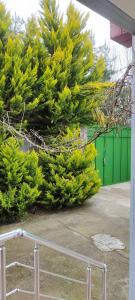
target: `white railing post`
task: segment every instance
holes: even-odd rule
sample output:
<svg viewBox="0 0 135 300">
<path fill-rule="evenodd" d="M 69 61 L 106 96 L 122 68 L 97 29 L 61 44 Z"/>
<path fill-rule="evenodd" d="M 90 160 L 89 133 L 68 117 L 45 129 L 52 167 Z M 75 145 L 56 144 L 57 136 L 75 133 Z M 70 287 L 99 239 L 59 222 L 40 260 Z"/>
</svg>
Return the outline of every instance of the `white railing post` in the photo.
<svg viewBox="0 0 135 300">
<path fill-rule="evenodd" d="M 103 300 L 107 300 L 107 270 L 106 266 L 103 270 L 103 298 L 102 296 Z"/>
<path fill-rule="evenodd" d="M 87 300 L 91 300 L 92 292 L 92 285 L 91 272 L 91 268 L 89 265 L 87 268 Z"/>
<path fill-rule="evenodd" d="M 39 300 L 40 298 L 40 278 L 39 263 L 39 247 L 36 243 L 34 250 L 34 300 Z"/>
<path fill-rule="evenodd" d="M 4 245 L 0 246 L 0 300 L 6 300 L 6 250 Z"/>
</svg>

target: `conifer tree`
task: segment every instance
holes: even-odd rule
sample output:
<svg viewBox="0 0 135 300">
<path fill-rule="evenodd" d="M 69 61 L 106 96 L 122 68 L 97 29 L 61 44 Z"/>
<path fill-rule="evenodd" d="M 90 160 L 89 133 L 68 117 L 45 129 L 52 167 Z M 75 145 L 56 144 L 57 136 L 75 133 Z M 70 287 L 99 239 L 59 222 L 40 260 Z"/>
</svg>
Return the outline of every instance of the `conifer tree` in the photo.
<svg viewBox="0 0 135 300">
<path fill-rule="evenodd" d="M 44 174 L 43 186 L 41 195 L 39 199 L 39 203 L 44 207 L 54 209 L 63 208 L 77 206 L 81 205 L 89 198 L 98 191 L 101 183 L 98 172 L 96 170 L 93 162 L 95 158 L 96 154 L 96 150 L 93 144 L 89 145 L 84 149 L 77 149 L 71 152 L 66 151 L 65 144 L 72 144 L 72 148 L 81 145 L 82 141 L 79 139 L 80 134 L 79 130 L 72 130 L 68 129 L 64 137 L 61 141 L 63 144 L 61 153 L 48 153 L 44 151 L 40 151 L 39 156 L 40 163 Z"/>
<path fill-rule="evenodd" d="M 36 92 L 37 83 L 38 75 L 38 56 L 35 60 L 34 54 L 36 51 L 36 45 L 34 42 L 34 46 L 28 41 L 26 50 L 25 47 L 24 38 L 24 34 L 22 31 L 14 29 L 14 20 L 11 20 L 9 13 L 7 13 L 4 4 L 0 1 L 0 116 L 6 116 L 8 111 L 10 117 L 12 121 L 15 125 L 21 122 L 23 114 L 26 112 L 26 116 L 25 120 L 26 125 L 29 119 L 29 115 L 32 110 L 37 106 L 38 102 L 38 98 Z M 37 32 L 37 26 L 34 31 Z M 38 47 L 40 49 L 40 43 Z M 26 43 L 26 36 L 25 41 Z"/>
<path fill-rule="evenodd" d="M 83 125 L 93 123 L 95 117 L 94 112 L 97 106 L 98 108 L 102 101 L 103 91 L 107 84 L 101 83 L 105 68 L 105 63 L 102 57 L 97 58 L 94 52 L 90 32 L 85 29 L 86 24 L 89 16 L 81 14 L 71 3 L 68 8 L 66 21 L 61 15 L 55 0 L 42 0 L 39 20 L 37 21 L 34 16 L 27 22 L 25 30 L 23 34 L 12 30 L 11 21 L 10 17 L 1 1 L 0 4 L 0 13 L 1 17 L 0 26 L 0 46 L 3 50 L 0 55 L 1 64 L 0 65 L 0 113 L 5 114 L 8 110 L 15 123 L 20 123 L 23 115 L 23 123 L 30 128 L 36 129 L 45 135 L 52 133 L 56 134 L 64 130 L 71 125 Z"/>
<path fill-rule="evenodd" d="M 3 2 L 0 1 L 0 43 L 3 47 L 6 42 L 9 32 L 10 32 L 11 20 L 10 14 L 6 11 L 5 4 L 4 6 Z"/>
<path fill-rule="evenodd" d="M 60 14 L 55 0 L 41 0 L 41 12 L 39 22 L 42 40 L 48 54 L 40 71 L 41 76 L 39 79 L 40 89 L 40 101 L 35 116 L 36 122 L 40 130 L 41 124 L 45 130 L 52 129 L 52 132 L 60 130 L 73 124 L 89 124 L 93 122 L 93 110 L 100 105 L 101 97 L 104 85 L 98 84 L 101 80 L 104 73 L 105 67 L 104 59 L 101 56 L 98 60 L 94 52 L 90 36 L 90 32 L 86 31 L 85 27 L 88 19 L 88 15 L 82 15 L 71 3 L 69 6 L 67 12 L 67 19 L 65 22 Z M 93 82 L 94 89 L 91 87 Z"/>
<path fill-rule="evenodd" d="M 39 188 L 42 183 L 43 179 L 41 169 L 38 165 L 38 156 L 34 151 L 25 153 L 20 150 L 20 144 L 12 137 L 4 140 L 0 143 L 0 223 L 14 221 L 19 219 L 35 201 L 39 197 L 40 193 L 40 189 Z"/>
<path fill-rule="evenodd" d="M 63 134 L 61 140 L 68 138 L 64 134 L 68 132 L 67 128 L 71 128 L 70 138 L 74 140 L 74 131 L 72 134 L 72 129 L 78 126 L 90 125 L 97 121 L 97 116 L 94 111 L 101 106 L 104 96 L 104 88 L 109 84 L 102 81 L 105 69 L 105 63 L 103 57 L 98 58 L 94 53 L 90 32 L 85 29 L 88 18 L 88 15 L 83 15 L 71 3 L 68 8 L 66 19 L 59 13 L 59 8 L 56 4 L 56 0 L 41 0 L 41 10 L 39 19 L 37 21 L 34 16 L 27 22 L 24 33 L 13 29 L 10 18 L 0 1 L 0 11 L 3 20 L 0 24 L 0 58 L 1 62 L 0 67 L 0 117 L 7 115 L 14 125 L 25 125 L 29 130 L 33 129 L 39 132 L 44 138 L 51 134 L 51 141 L 54 145 L 54 134 L 56 139 Z M 80 204 L 98 190 L 100 183 L 97 172 L 94 169 L 93 161 L 96 153 L 93 145 L 90 145 L 85 151 L 81 150 L 77 150 L 72 153 L 64 151 L 62 155 L 55 153 L 40 153 L 40 162 L 43 167 L 44 177 L 42 196 L 44 206 L 51 207 L 59 207 Z M 4 144 L 1 151 L 1 172 L 8 180 L 4 191 L 0 185 L 0 215 L 11 213 L 20 215 L 26 210 L 29 205 L 27 202 L 27 191 L 29 191 L 30 201 L 34 202 L 33 189 L 33 185 L 25 189 L 27 179 L 32 180 L 31 176 L 25 177 L 21 172 L 22 157 L 25 159 L 28 155 L 24 156 L 19 150 L 18 145 L 11 139 L 7 149 Z M 17 158 L 17 162 L 7 161 L 11 149 L 12 157 L 14 154 L 15 147 Z M 36 173 L 38 159 L 34 153 L 33 158 L 36 162 L 34 169 Z M 33 170 L 32 161 L 30 158 L 29 170 Z M 21 175 L 21 180 L 22 190 L 19 190 L 20 183 L 18 181 Z M 15 177 L 17 188 L 17 194 L 14 185 L 14 179 Z M 7 165 L 4 166 L 3 161 L 4 154 Z M 38 186 L 36 192 L 36 198 L 39 195 Z M 9 183 L 12 179 L 13 186 Z M 45 178 L 49 171 L 49 177 Z M 20 206 L 16 201 L 19 199 Z"/>
<path fill-rule="evenodd" d="M 102 81 L 108 81 L 112 80 L 112 79 L 116 72 L 115 70 L 116 56 L 111 57 L 111 50 L 109 46 L 108 46 L 106 42 L 103 45 L 96 49 L 98 50 L 96 50 L 98 57 L 102 52 L 102 56 L 104 57 L 106 67 L 105 70 L 104 74 L 102 78 Z"/>
<path fill-rule="evenodd" d="M 29 46 L 25 54 L 24 53 L 24 46 L 22 41 L 19 35 L 15 35 L 15 34 L 11 32 L 8 37 L 4 49 L 2 56 L 2 62 L 0 66 L 0 112 L 4 114 L 8 111 L 11 117 L 15 118 L 15 124 L 21 121 L 23 111 L 26 110 L 29 114 L 29 110 L 33 109 L 37 104 L 38 100 L 35 95 L 34 91 L 34 87 L 36 83 L 37 79 L 38 61 L 32 61 L 33 57 L 33 52 L 31 47 Z"/>
</svg>

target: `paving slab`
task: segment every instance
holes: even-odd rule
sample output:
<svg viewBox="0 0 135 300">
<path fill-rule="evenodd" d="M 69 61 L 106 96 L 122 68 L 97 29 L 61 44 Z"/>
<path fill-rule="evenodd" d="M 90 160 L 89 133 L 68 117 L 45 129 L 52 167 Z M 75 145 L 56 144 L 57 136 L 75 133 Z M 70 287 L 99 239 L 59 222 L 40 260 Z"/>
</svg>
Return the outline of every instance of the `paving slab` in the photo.
<svg viewBox="0 0 135 300">
<path fill-rule="evenodd" d="M 130 183 L 124 183 L 101 188 L 98 194 L 97 194 L 85 203 L 84 206 L 74 209 L 70 209 L 52 213 L 42 212 L 30 215 L 22 222 L 0 227 L 0 233 L 7 232 L 19 228 L 21 228 L 46 239 L 52 240 L 58 244 L 107 264 L 108 270 L 107 278 L 108 300 L 128 300 L 128 269 L 129 221 L 130 199 Z M 67 276 L 74 277 L 80 280 L 86 280 L 86 265 L 75 260 L 55 252 L 46 248 L 41 247 L 40 262 L 40 266 L 50 272 L 56 272 Z M 81 300 L 86 299 L 86 287 L 79 284 L 72 284 L 61 279 L 55 279 L 48 275 L 41 274 L 41 291 L 47 294 L 71 300 Z M 33 245 L 31 242 L 20 240 L 13 240 L 7 243 L 7 264 L 14 260 L 33 265 Z M 24 271 L 22 268 L 14 269 L 7 271 L 7 278 L 8 290 L 16 287 L 26 289 L 33 290 L 33 275 L 31 271 Z M 109 235 L 121 241 L 124 245 L 123 249 L 106 252 L 99 249 L 94 243 L 92 236 L 99 235 Z M 93 295 L 92 299 L 95 300 L 101 299 L 101 273 L 97 270 L 93 270 L 93 282 L 92 291 Z M 11 299 L 28 300 L 32 300 L 31 296 L 19 295 L 10 297 Z"/>
</svg>

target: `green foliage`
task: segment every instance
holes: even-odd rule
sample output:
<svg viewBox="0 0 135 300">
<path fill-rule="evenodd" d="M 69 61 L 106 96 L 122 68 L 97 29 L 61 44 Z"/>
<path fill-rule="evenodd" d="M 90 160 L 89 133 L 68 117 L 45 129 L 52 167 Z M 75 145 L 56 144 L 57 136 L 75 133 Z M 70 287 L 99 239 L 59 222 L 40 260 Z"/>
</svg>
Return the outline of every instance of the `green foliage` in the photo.
<svg viewBox="0 0 135 300">
<path fill-rule="evenodd" d="M 5 6 L 0 0 L 0 44 L 3 44 L 4 46 L 5 43 L 10 30 L 11 23 L 11 19 L 9 14 L 6 10 Z"/>
<path fill-rule="evenodd" d="M 90 97 L 81 94 L 81 90 L 85 88 L 87 90 L 86 83 L 98 81 L 100 81 L 103 75 L 105 67 L 104 60 L 100 56 L 99 60 L 94 54 L 92 43 L 89 32 L 85 30 L 86 24 L 88 19 L 88 15 L 84 15 L 75 9 L 74 5 L 70 4 L 67 11 L 67 18 L 65 22 L 60 14 L 55 0 L 41 0 L 41 14 L 39 20 L 40 29 L 45 48 L 47 49 L 48 56 L 45 63 L 41 71 L 42 77 L 41 75 L 40 82 L 42 83 L 40 91 L 40 101 L 39 105 L 40 109 L 40 121 L 37 117 L 36 122 L 42 121 L 45 127 L 49 128 L 52 132 L 62 130 L 66 127 L 72 124 L 89 124 L 93 122 L 92 108 L 93 98 L 94 96 L 94 108 L 100 103 L 96 101 L 96 92 Z M 102 93 L 102 88 L 100 85 L 100 93 Z"/>
<path fill-rule="evenodd" d="M 102 81 L 108 81 L 112 80 L 112 79 L 116 72 L 115 69 L 116 60 L 116 56 L 111 57 L 111 51 L 109 47 L 105 42 L 104 45 L 99 47 L 96 51 L 98 56 L 100 56 L 102 52 L 102 55 L 104 59 L 106 67 L 104 73 L 103 78 L 102 76 Z"/>
<path fill-rule="evenodd" d="M 20 34 L 23 33 L 24 26 L 25 24 L 25 20 L 24 22 L 23 18 L 20 17 L 15 14 L 16 15 L 12 18 L 11 31 L 12 31 L 16 34 Z"/>
<path fill-rule="evenodd" d="M 39 188 L 42 183 L 42 174 L 41 169 L 38 165 L 38 157 L 35 151 L 25 153 L 20 150 L 20 146 L 18 142 L 13 138 L 9 138 L 2 142 L 1 141 L 0 150 L 0 222 L 7 222 L 14 221 L 19 218 L 23 216 L 26 211 L 35 201 L 40 194 Z"/>
<path fill-rule="evenodd" d="M 34 85 L 37 79 L 37 62 L 31 63 L 32 57 L 33 57 L 32 50 L 30 45 L 24 56 L 23 51 L 23 47 L 22 42 L 19 37 L 20 36 L 15 36 L 13 39 L 12 36 L 8 38 L 3 57 L 3 61 L 0 67 L 0 106 L 1 114 L 8 110 L 12 116 L 22 117 L 22 111 L 29 111 L 29 107 L 31 104 L 33 109 L 35 101 L 37 100 L 33 92 Z M 27 99 L 26 104 L 25 99 Z"/>
<path fill-rule="evenodd" d="M 0 113 L 4 114 L 8 111 L 15 124 L 21 122 L 23 116 L 23 123 L 28 127 L 40 131 L 44 136 L 49 133 L 57 135 L 60 131 L 65 131 L 67 127 L 73 124 L 78 125 L 91 124 L 96 121 L 93 117 L 93 110 L 101 105 L 104 92 L 104 87 L 100 84 L 97 89 L 90 89 L 89 83 L 98 84 L 102 80 L 105 69 L 105 63 L 103 57 L 98 58 L 94 53 L 90 32 L 85 29 L 89 15 L 84 15 L 75 8 L 73 4 L 70 4 L 67 11 L 67 18 L 65 19 L 61 15 L 55 0 L 41 0 L 41 7 L 40 16 L 38 20 L 33 16 L 27 21 L 24 33 L 19 20 L 12 21 L 11 31 L 9 28 L 9 15 L 7 14 L 3 4 L 0 4 L 2 8 L 2 17 L 7 27 L 0 36 L 0 45 L 3 44 L 3 34 L 6 34 L 7 38 L 3 48 L 0 67 Z M 1 29 L 3 27 L 0 22 Z"/>
<path fill-rule="evenodd" d="M 98 56 L 94 53 L 93 44 L 90 32 L 86 30 L 87 21 L 89 16 L 83 14 L 76 9 L 73 4 L 69 5 L 65 19 L 60 13 L 55 0 L 41 0 L 41 9 L 39 18 L 37 19 L 33 16 L 27 21 L 24 31 L 23 29 L 24 25 L 20 19 L 11 20 L 10 16 L 6 11 L 4 4 L 0 1 L 0 116 L 11 120 L 12 124 L 18 128 L 20 124 L 28 129 L 37 131 L 47 141 L 49 140 L 48 136 L 51 135 L 50 144 L 54 147 L 60 143 L 60 153 L 55 154 L 51 153 L 40 152 L 40 163 L 43 168 L 44 179 L 42 184 L 43 190 L 39 202 L 46 207 L 57 208 L 82 204 L 87 199 L 98 190 L 100 183 L 97 173 L 94 168 L 94 160 L 96 153 L 94 146 L 90 145 L 84 149 L 80 149 L 70 152 L 70 148 L 80 146 L 79 133 L 69 131 L 64 135 L 68 127 L 71 128 L 88 124 L 90 125 L 98 121 L 103 119 L 102 115 L 97 113 L 97 109 L 100 109 L 101 104 L 104 99 L 104 90 L 108 84 L 102 82 L 105 70 L 105 62 L 102 56 Z M 4 220 L 11 219 L 15 219 L 21 217 L 31 204 L 34 204 L 40 193 L 39 188 L 42 182 L 42 174 L 41 170 L 38 166 L 38 158 L 35 152 L 32 153 L 20 151 L 20 145 L 12 138 L 1 141 L 0 150 L 0 218 Z M 66 144 L 69 144 L 69 152 L 67 149 Z"/>
<path fill-rule="evenodd" d="M 62 143 L 61 153 L 56 154 L 43 152 L 41 151 L 39 155 L 40 157 L 40 163 L 43 169 L 44 179 L 41 197 L 40 198 L 40 203 L 45 207 L 59 209 L 57 208 L 71 207 L 83 204 L 85 200 L 89 198 L 98 191 L 101 182 L 100 181 L 97 171 L 95 171 L 94 162 L 96 152 L 95 148 L 93 144 L 87 146 L 84 150 L 79 148 L 80 142 L 78 132 L 74 132 L 68 131 L 67 135 L 62 139 Z M 72 147 L 78 147 L 78 149 L 72 152 L 68 152 L 64 145 L 70 143 L 72 139 Z"/>
</svg>

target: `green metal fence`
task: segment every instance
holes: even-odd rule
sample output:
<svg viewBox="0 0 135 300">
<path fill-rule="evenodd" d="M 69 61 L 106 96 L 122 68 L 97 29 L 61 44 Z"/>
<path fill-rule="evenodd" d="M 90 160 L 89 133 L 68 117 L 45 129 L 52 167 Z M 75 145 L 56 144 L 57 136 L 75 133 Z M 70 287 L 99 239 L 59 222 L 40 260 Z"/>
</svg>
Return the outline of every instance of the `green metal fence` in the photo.
<svg viewBox="0 0 135 300">
<path fill-rule="evenodd" d="M 123 128 L 118 130 L 114 129 L 110 132 L 102 135 L 95 141 L 95 145 L 97 150 L 97 156 L 95 162 L 96 169 L 100 171 L 99 172 L 102 182 L 103 185 L 108 185 L 118 183 L 125 182 L 130 180 L 130 176 L 131 154 L 131 129 L 129 128 Z M 90 139 L 93 133 L 93 129 L 89 128 L 88 129 L 88 139 Z"/>
</svg>

